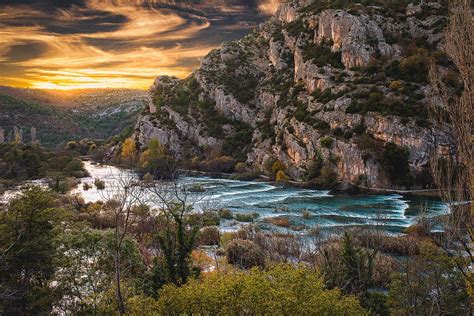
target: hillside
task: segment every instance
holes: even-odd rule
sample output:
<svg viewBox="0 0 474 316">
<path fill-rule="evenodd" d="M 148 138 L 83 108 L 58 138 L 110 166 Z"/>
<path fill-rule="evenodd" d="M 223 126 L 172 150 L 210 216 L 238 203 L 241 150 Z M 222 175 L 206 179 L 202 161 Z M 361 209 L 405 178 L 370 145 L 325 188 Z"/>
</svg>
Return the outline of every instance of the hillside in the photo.
<svg viewBox="0 0 474 316">
<path fill-rule="evenodd" d="M 23 142 L 31 142 L 31 128 L 35 128 L 37 138 L 42 145 L 52 148 L 70 140 L 75 140 L 84 138 L 105 139 L 120 133 L 126 128 L 132 126 L 145 103 L 146 93 L 140 90 L 114 89 L 97 89 L 63 91 L 23 89 L 7 87 L 0 87 L 0 128 L 5 129 L 5 136 L 8 141 L 12 139 L 14 126 L 18 126 L 23 134 Z"/>
<path fill-rule="evenodd" d="M 425 188 L 430 186 L 429 159 L 432 152 L 448 153 L 451 145 L 444 135 L 432 129 L 428 117 L 428 104 L 430 93 L 428 82 L 428 61 L 432 58 L 446 69 L 446 81 L 456 82 L 457 78 L 440 47 L 443 27 L 447 24 L 446 3 L 433 2 L 416 5 L 397 2 L 374 1 L 369 5 L 351 1 L 326 2 L 292 1 L 281 4 L 276 16 L 240 40 L 223 44 L 221 48 L 211 52 L 203 59 L 201 67 L 185 80 L 159 76 L 149 90 L 153 102 L 137 123 L 134 138 L 141 149 L 155 137 L 178 159 L 206 160 L 220 155 L 230 156 L 267 174 L 281 170 L 291 178 L 310 180 L 319 185 L 358 185 L 383 188 Z"/>
</svg>

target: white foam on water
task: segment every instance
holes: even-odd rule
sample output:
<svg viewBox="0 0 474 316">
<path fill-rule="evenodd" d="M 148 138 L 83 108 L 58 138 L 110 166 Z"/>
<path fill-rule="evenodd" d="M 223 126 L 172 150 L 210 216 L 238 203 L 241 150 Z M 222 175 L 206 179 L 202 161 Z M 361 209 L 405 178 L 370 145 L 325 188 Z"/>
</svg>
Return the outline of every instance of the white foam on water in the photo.
<svg viewBox="0 0 474 316">
<path fill-rule="evenodd" d="M 310 227 L 318 225 L 322 228 L 353 227 L 380 226 L 395 231 L 401 230 L 411 224 L 415 217 L 406 213 L 410 203 L 400 194 L 384 195 L 331 195 L 329 190 L 315 190 L 276 186 L 265 182 L 244 181 L 229 179 L 218 179 L 207 177 L 187 177 L 179 178 L 180 183 L 200 185 L 207 190 L 205 199 L 199 202 L 196 208 L 197 211 L 213 203 L 213 206 L 225 207 L 240 213 L 259 211 L 260 217 L 255 221 L 260 222 L 269 217 L 287 216 L 292 217 Z M 133 172 L 110 166 L 93 165 L 89 162 L 85 162 L 85 168 L 89 171 L 90 177 L 81 179 L 82 183 L 92 184 L 92 188 L 86 191 L 81 184 L 70 193 L 82 194 L 86 203 L 101 200 L 101 192 L 93 186 L 95 177 L 105 181 L 106 187 L 113 188 L 119 175 L 136 176 Z M 446 214 L 449 210 L 448 206 L 431 200 L 428 206 L 429 216 L 435 216 L 441 214 Z M 301 211 L 308 210 L 313 216 L 309 219 L 302 219 Z M 0 198 L 4 199 L 19 191 L 13 190 Z M 234 229 L 235 225 L 227 228 Z M 226 229 L 226 223 L 222 229 Z"/>
</svg>

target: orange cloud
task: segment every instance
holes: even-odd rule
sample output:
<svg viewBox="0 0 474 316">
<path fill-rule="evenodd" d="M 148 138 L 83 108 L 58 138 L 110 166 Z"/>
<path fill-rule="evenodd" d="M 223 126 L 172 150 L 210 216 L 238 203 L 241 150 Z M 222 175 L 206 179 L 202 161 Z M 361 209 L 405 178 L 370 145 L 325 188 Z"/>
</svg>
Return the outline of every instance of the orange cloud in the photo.
<svg viewBox="0 0 474 316">
<path fill-rule="evenodd" d="M 194 12 L 192 7 L 186 7 L 191 13 L 186 16 L 182 15 L 171 9 L 158 5 L 163 3 L 174 4 L 174 2 L 158 1 L 95 1 L 89 0 L 84 7 L 74 6 L 55 10 L 53 16 L 48 12 L 21 5 L 0 7 L 0 74 L 3 68 L 17 69 L 17 74 L 12 70 L 6 75 L 0 75 L 0 84 L 37 88 L 73 89 L 80 88 L 147 88 L 157 75 L 169 75 L 185 77 L 198 65 L 199 59 L 212 49 L 218 46 L 218 43 L 199 38 L 204 31 L 209 33 L 214 19 L 223 19 L 232 14 L 243 14 L 242 6 L 217 6 L 213 9 L 217 10 L 221 16 L 208 18 L 198 10 Z M 258 10 L 267 14 L 273 11 L 277 1 L 267 0 L 259 4 Z M 237 32 L 242 28 L 239 23 L 226 25 L 228 31 Z M 26 23 L 22 27 L 13 22 L 26 19 Z M 97 29 L 90 30 L 93 23 L 97 23 Z M 20 56 L 14 56 L 16 51 L 21 52 Z M 53 17 L 54 23 L 48 24 Z M 235 29 L 230 26 L 240 25 Z"/>
</svg>

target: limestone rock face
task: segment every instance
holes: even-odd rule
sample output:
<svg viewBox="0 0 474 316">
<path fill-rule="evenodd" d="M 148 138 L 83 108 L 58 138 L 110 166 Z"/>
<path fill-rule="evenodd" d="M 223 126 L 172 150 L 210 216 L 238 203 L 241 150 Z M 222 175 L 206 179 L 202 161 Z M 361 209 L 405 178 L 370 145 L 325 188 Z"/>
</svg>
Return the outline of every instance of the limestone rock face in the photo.
<svg viewBox="0 0 474 316">
<path fill-rule="evenodd" d="M 201 67 L 184 80 L 168 77 L 158 77 L 150 88 L 150 103 L 137 124 L 134 136 L 140 147 L 145 148 L 150 139 L 157 138 L 176 158 L 183 159 L 206 156 L 210 152 L 233 157 L 263 171 L 267 162 L 279 159 L 286 167 L 286 173 L 295 180 L 306 176 L 313 161 L 320 160 L 325 170 L 334 170 L 342 188 L 355 184 L 386 188 L 404 187 L 386 169 L 383 161 L 389 158 L 385 148 L 392 147 L 414 178 L 427 171 L 430 157 L 434 153 L 446 155 L 452 152 L 451 142 L 446 136 L 432 128 L 426 115 L 429 92 L 427 80 L 423 75 L 423 62 L 429 57 L 423 53 L 427 49 L 415 47 L 424 39 L 424 46 L 437 47 L 442 29 L 434 27 L 443 23 L 442 8 L 436 3 L 426 3 L 422 6 L 407 6 L 405 10 L 357 5 L 348 10 L 328 7 L 322 9 L 314 6 L 312 1 L 296 1 L 283 2 L 274 17 L 240 40 L 224 44 L 221 48 L 210 52 L 202 61 Z M 415 181 L 414 187 L 427 186 Z"/>
<path fill-rule="evenodd" d="M 366 66 L 376 49 L 383 55 L 390 55 L 393 49 L 385 41 L 381 27 L 367 15 L 354 16 L 342 10 L 326 10 L 319 15 L 318 28 L 315 36 L 314 41 L 319 44 L 325 41 L 331 41 L 333 51 L 341 50 L 342 54 L 342 62 L 346 68 Z"/>
</svg>

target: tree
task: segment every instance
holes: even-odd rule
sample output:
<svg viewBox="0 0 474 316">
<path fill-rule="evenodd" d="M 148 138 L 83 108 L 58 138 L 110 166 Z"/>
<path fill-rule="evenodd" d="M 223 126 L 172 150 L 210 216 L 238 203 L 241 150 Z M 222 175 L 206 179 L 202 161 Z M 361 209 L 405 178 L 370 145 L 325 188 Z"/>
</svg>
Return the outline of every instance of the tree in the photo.
<svg viewBox="0 0 474 316">
<path fill-rule="evenodd" d="M 420 255 L 412 257 L 406 259 L 401 272 L 396 275 L 390 285 L 389 298 L 390 303 L 393 314 L 408 315 L 466 315 L 470 314 L 469 300 L 463 276 L 461 272 L 456 267 L 455 258 L 451 258 L 432 245 L 425 245 Z"/>
<path fill-rule="evenodd" d="M 100 191 L 102 199 L 105 202 L 104 207 L 105 211 L 111 213 L 114 225 L 114 241 L 111 246 L 113 250 L 113 258 L 115 273 L 115 288 L 118 311 L 120 315 L 125 314 L 125 301 L 122 294 L 121 281 L 122 276 L 123 244 L 130 229 L 134 208 L 142 201 L 144 190 L 137 183 L 136 177 L 128 172 L 120 175 L 115 176 L 115 178 L 105 189 Z"/>
<path fill-rule="evenodd" d="M 431 162 L 433 177 L 440 191 L 442 199 L 450 206 L 450 214 L 446 230 L 446 238 L 441 245 L 452 256 L 457 250 L 457 255 L 463 256 L 467 255 L 468 261 L 464 264 L 458 264 L 470 288 L 474 290 L 474 277 L 467 267 L 474 265 L 474 256 L 472 252 L 474 240 L 474 207 L 472 200 L 474 193 L 474 163 L 473 159 L 474 145 L 473 133 L 474 129 L 473 83 L 474 63 L 474 32 L 472 20 L 471 0 L 455 0 L 451 2 L 449 23 L 445 31 L 443 46 L 444 51 L 454 66 L 462 83 L 461 88 L 452 86 L 443 76 L 444 70 L 433 62 L 430 66 L 430 81 L 434 94 L 430 110 L 431 116 L 437 128 L 445 133 L 454 145 L 455 156 L 450 153 L 440 159 L 438 153 L 434 153 Z M 474 291 L 470 297 L 474 299 Z"/>
<path fill-rule="evenodd" d="M 62 298 L 57 306 L 66 314 L 71 313 L 76 314 L 80 313 L 97 315 L 104 300 L 104 294 L 114 282 L 115 274 L 114 260 L 115 255 L 115 234 L 113 230 L 96 230 L 85 227 L 77 227 L 62 234 L 59 239 L 59 248 L 62 254 L 58 260 L 60 268 L 55 277 L 62 294 Z M 131 237 L 126 237 L 121 245 L 121 271 L 125 271 L 120 276 L 131 283 L 143 275 L 144 267 L 136 242 Z"/>
<path fill-rule="evenodd" d="M 130 137 L 126 139 L 125 140 L 122 147 L 121 154 L 120 159 L 121 157 L 121 162 L 127 165 L 133 165 L 136 163 L 137 157 L 137 150 L 135 140 Z"/>
<path fill-rule="evenodd" d="M 148 147 L 142 154 L 140 158 L 139 165 L 141 173 L 145 174 L 149 174 L 158 179 L 171 179 L 176 175 L 175 170 L 175 163 L 171 157 L 167 154 L 166 148 L 161 145 L 158 140 L 152 139 L 147 146 Z"/>
<path fill-rule="evenodd" d="M 163 267 L 165 268 L 165 277 L 168 282 L 180 285 L 185 284 L 188 279 L 193 273 L 190 258 L 191 253 L 196 247 L 198 234 L 206 218 L 206 213 L 201 214 L 204 216 L 196 216 L 194 206 L 199 203 L 202 209 L 206 209 L 206 203 L 212 202 L 205 197 L 205 193 L 194 190 L 189 184 L 179 183 L 176 180 L 171 182 L 156 182 L 148 188 L 151 196 L 151 201 L 159 207 L 160 214 L 156 221 L 159 223 L 159 229 L 156 235 L 160 249 L 164 257 Z"/>
<path fill-rule="evenodd" d="M 0 314 L 45 314 L 50 312 L 57 294 L 51 285 L 56 269 L 54 261 L 57 252 L 54 240 L 57 234 L 55 225 L 61 217 L 56 197 L 50 192 L 37 187 L 29 187 L 24 190 L 20 196 L 10 201 L 6 211 L 1 213 L 0 224 Z"/>
</svg>

